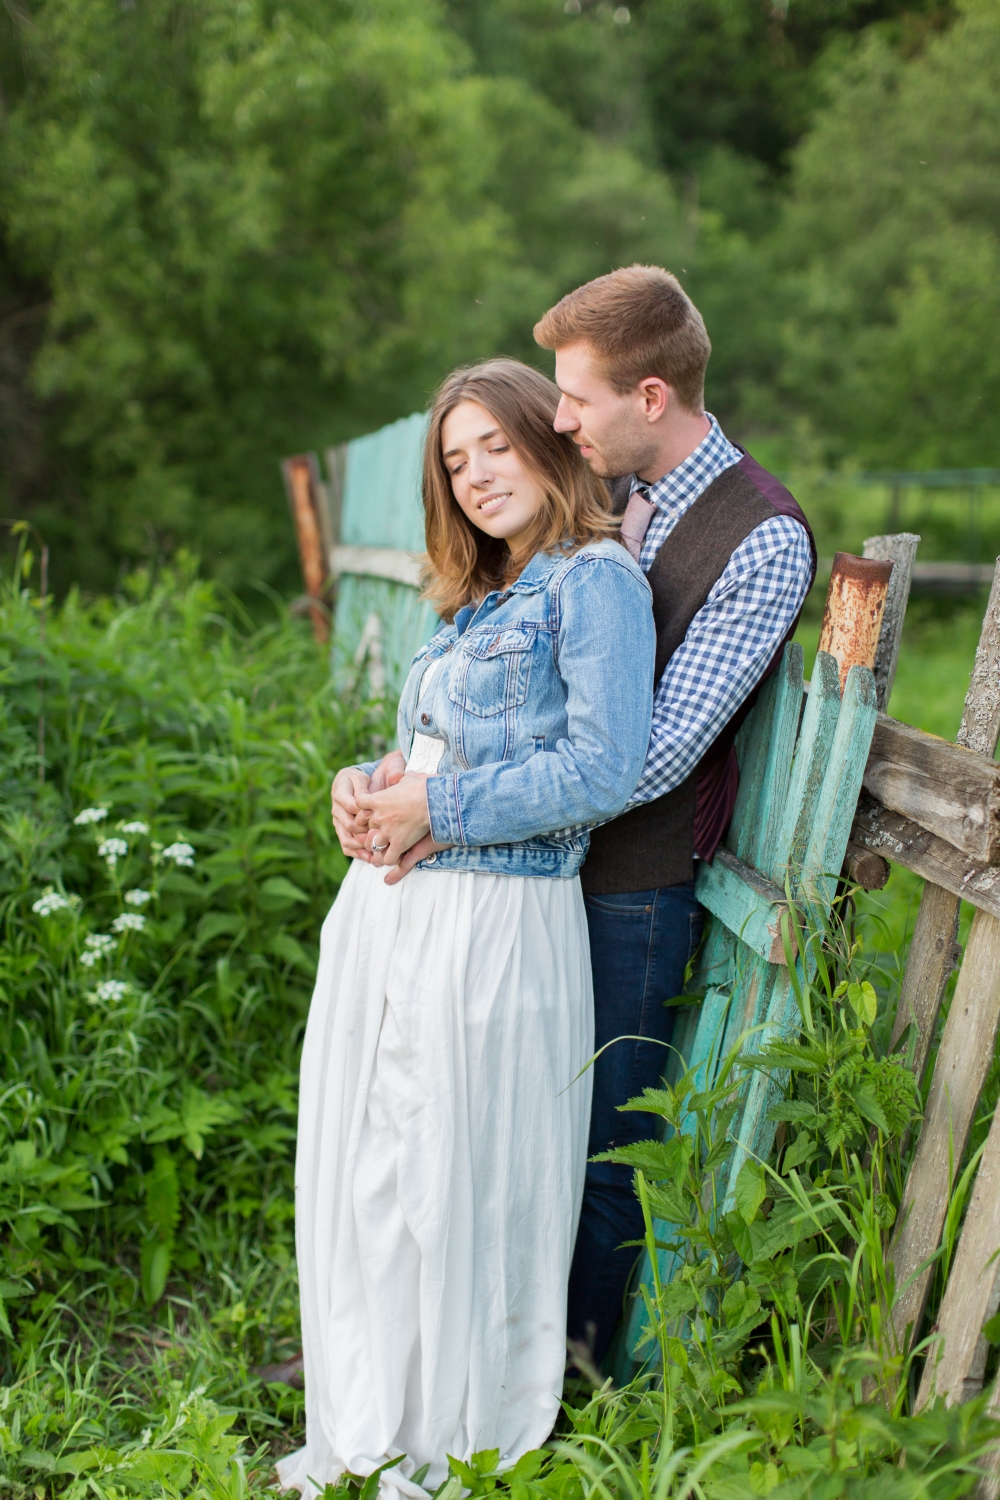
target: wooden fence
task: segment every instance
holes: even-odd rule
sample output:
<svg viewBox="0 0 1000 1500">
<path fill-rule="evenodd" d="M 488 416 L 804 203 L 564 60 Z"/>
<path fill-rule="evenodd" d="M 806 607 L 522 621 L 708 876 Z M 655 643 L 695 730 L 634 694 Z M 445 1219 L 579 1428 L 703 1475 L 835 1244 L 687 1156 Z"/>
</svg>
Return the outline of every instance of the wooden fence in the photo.
<svg viewBox="0 0 1000 1500">
<path fill-rule="evenodd" d="M 886 717 L 919 537 L 905 533 L 866 541 L 863 560 L 835 558 L 821 640 L 810 684 L 803 681 L 803 649 L 791 644 L 738 737 L 742 783 L 726 843 L 698 874 L 697 893 L 709 914 L 695 989 L 704 990 L 703 1004 L 680 1011 L 674 1041 L 686 1065 L 698 1067 L 706 1087 L 735 1039 L 755 1027 L 754 1048 L 769 1034 L 794 1032 L 798 1018 L 780 933 L 788 880 L 792 897 L 829 908 L 839 872 L 869 887 L 884 884 L 890 860 L 925 880 L 901 991 L 892 1041 L 912 1024 L 911 1054 L 918 1077 L 926 1070 L 949 977 L 961 960 L 956 936 L 962 899 L 976 908 L 951 1007 L 941 1035 L 924 1118 L 890 1250 L 899 1294 L 893 1312 L 893 1331 L 900 1349 L 922 1336 L 925 1310 L 954 1180 L 965 1152 L 1000 1025 L 1000 766 L 993 759 L 1000 733 L 1000 564 L 994 578 L 961 724 L 953 744 Z M 328 453 L 325 483 L 311 454 L 285 460 L 283 467 L 316 634 L 326 635 L 331 580 L 336 581 L 336 636 L 354 670 L 369 669 L 374 685 L 397 689 L 411 654 L 434 627 L 434 615 L 418 601 L 415 554 L 423 544 L 417 479 L 426 418 L 414 417 Z M 925 1365 L 917 1406 L 940 1394 L 951 1405 L 982 1388 L 988 1348 L 981 1327 L 1000 1308 L 1000 1109 L 985 1144 L 936 1326 L 941 1337 Z M 747 1156 L 768 1157 L 776 1128 L 767 1118 L 777 1085 L 755 1073 L 731 1130 L 736 1143 L 727 1193 Z M 619 1349 L 616 1373 L 626 1377 L 636 1366 L 645 1308 L 637 1290 Z M 677 1270 L 668 1252 L 660 1252 L 661 1283 Z M 981 1493 L 995 1500 L 1000 1483 L 990 1478 Z"/>
</svg>

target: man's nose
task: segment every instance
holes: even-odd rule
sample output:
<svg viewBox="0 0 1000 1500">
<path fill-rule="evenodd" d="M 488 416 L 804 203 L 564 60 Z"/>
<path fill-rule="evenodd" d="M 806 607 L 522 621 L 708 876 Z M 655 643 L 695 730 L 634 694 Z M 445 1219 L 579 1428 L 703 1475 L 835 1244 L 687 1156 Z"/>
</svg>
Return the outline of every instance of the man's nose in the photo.
<svg viewBox="0 0 1000 1500">
<path fill-rule="evenodd" d="M 579 429 L 580 425 L 579 419 L 573 412 L 571 406 L 566 397 L 561 396 L 553 423 L 554 430 L 558 433 L 572 432 Z"/>
</svg>

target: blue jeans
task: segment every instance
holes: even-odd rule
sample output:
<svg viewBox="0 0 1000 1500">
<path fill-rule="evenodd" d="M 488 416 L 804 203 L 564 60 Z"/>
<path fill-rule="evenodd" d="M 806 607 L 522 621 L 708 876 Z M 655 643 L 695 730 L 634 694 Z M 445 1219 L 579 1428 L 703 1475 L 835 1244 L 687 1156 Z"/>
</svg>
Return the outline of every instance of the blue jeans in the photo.
<svg viewBox="0 0 1000 1500">
<path fill-rule="evenodd" d="M 645 891 L 585 897 L 593 970 L 595 1010 L 595 1051 L 618 1037 L 629 1037 L 609 1047 L 596 1061 L 588 1155 L 651 1137 L 657 1118 L 645 1113 L 618 1113 L 617 1106 L 659 1084 L 667 1063 L 676 1010 L 663 1002 L 683 992 L 685 968 L 700 939 L 704 911 L 695 898 L 693 882 Z M 569 1283 L 568 1336 L 590 1344 L 598 1363 L 606 1354 L 622 1311 L 624 1292 L 638 1252 L 634 1247 L 621 1248 L 623 1241 L 640 1238 L 644 1232 L 641 1209 L 634 1192 L 631 1168 L 619 1164 L 589 1162 L 581 1218 Z"/>
</svg>

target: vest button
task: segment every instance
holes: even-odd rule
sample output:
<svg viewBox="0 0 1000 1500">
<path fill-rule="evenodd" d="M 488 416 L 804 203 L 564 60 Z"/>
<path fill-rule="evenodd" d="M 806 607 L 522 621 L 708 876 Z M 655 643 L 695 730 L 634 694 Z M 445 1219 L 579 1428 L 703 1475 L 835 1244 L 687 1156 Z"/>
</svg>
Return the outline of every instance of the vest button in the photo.
<svg viewBox="0 0 1000 1500">
<path fill-rule="evenodd" d="M 430 725 L 430 716 L 426 713 L 421 713 L 420 720 L 423 725 Z"/>
</svg>

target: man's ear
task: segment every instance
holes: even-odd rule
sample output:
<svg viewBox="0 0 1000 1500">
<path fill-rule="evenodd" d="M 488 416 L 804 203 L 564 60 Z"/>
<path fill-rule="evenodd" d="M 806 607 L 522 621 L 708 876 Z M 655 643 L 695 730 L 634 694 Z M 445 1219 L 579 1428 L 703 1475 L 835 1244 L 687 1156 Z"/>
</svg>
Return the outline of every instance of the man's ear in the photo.
<svg viewBox="0 0 1000 1500">
<path fill-rule="evenodd" d="M 663 418 L 675 397 L 672 388 L 658 377 L 650 376 L 640 381 L 638 387 L 644 418 L 651 423 Z"/>
</svg>

